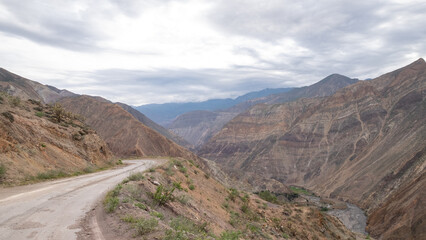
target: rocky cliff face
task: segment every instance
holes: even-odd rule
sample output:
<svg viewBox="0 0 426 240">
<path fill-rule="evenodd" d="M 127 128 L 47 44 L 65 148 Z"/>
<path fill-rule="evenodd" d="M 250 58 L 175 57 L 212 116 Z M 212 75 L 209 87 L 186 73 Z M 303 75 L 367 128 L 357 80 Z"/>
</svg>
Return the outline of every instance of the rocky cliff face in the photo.
<svg viewBox="0 0 426 240">
<path fill-rule="evenodd" d="M 59 122 L 54 118 L 53 108 L 44 105 L 39 102 L 33 101 L 26 101 L 0 92 L 0 163 L 5 171 L 5 175 L 0 177 L 0 182 L 9 184 L 17 183 L 35 178 L 40 174 L 49 173 L 73 174 L 88 169 L 105 166 L 108 162 L 112 160 L 112 155 L 104 141 L 93 130 L 89 128 L 80 120 L 71 116 L 67 116 Z"/>
<path fill-rule="evenodd" d="M 184 157 L 192 159 L 196 156 L 186 149 L 178 145 L 145 125 L 136 119 L 129 113 L 119 106 L 99 97 L 80 96 L 61 99 L 59 102 L 65 109 L 85 117 L 87 124 L 94 128 L 97 132 L 107 143 L 113 153 L 120 157 L 140 156 L 163 156 Z"/>
<path fill-rule="evenodd" d="M 218 133 L 223 127 L 227 123 L 240 113 L 259 103 L 266 103 L 270 104 L 275 103 L 281 103 L 296 100 L 300 98 L 313 97 L 319 97 L 328 96 L 340 89 L 358 81 L 339 74 L 333 74 L 310 86 L 300 88 L 296 88 L 283 92 L 260 97 L 252 99 L 250 98 L 228 109 L 221 111 L 192 111 L 178 116 L 171 124 L 167 125 L 168 129 L 186 140 L 193 145 L 195 149 L 199 149 L 203 145 L 212 137 Z"/>
<path fill-rule="evenodd" d="M 372 219 L 369 226 L 372 233 L 376 236 L 382 235 L 391 238 L 400 234 L 412 234 L 416 238 L 424 235 L 425 223 L 419 216 L 424 216 L 424 212 L 413 215 L 402 210 L 408 205 L 417 206 L 419 201 L 424 202 L 424 196 L 418 192 L 409 192 L 413 194 L 394 213 L 405 219 L 403 223 L 396 223 L 387 217 L 387 223 L 383 226 L 374 221 L 376 214 L 389 206 L 394 206 L 400 201 L 397 196 L 409 190 L 405 186 L 419 178 L 425 171 L 424 147 L 426 143 L 426 64 L 422 58 L 410 65 L 370 81 L 362 81 L 341 90 L 329 97 L 313 99 L 304 99 L 289 103 L 269 105 L 257 105 L 231 121 L 200 150 L 202 156 L 217 161 L 226 169 L 244 171 L 245 175 L 259 175 L 269 177 L 288 184 L 302 185 L 315 191 L 320 195 L 338 198 L 356 203 L 367 210 Z"/>
<path fill-rule="evenodd" d="M 169 130 L 187 140 L 195 149 L 199 147 L 205 143 L 215 134 L 220 131 L 225 124 L 238 114 L 237 112 L 229 112 L 221 111 L 217 112 L 203 111 L 191 111 L 193 112 L 186 113 L 179 116 L 169 125 L 167 126 Z"/>
</svg>

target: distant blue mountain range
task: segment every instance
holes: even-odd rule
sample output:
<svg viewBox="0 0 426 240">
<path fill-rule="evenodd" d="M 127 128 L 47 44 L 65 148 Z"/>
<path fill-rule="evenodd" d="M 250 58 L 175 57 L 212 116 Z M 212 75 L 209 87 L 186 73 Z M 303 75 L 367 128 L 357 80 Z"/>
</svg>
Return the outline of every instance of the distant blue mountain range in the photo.
<svg viewBox="0 0 426 240">
<path fill-rule="evenodd" d="M 213 111 L 230 108 L 235 105 L 248 100 L 262 97 L 274 94 L 280 93 L 287 92 L 294 88 L 277 88 L 271 89 L 267 88 L 260 91 L 251 92 L 233 99 L 229 98 L 225 99 L 213 99 L 201 102 L 174 103 L 154 104 L 150 104 L 134 107 L 139 111 L 154 121 L 162 125 L 164 125 L 170 122 L 178 116 L 184 113 L 197 110 L 204 110 Z"/>
</svg>

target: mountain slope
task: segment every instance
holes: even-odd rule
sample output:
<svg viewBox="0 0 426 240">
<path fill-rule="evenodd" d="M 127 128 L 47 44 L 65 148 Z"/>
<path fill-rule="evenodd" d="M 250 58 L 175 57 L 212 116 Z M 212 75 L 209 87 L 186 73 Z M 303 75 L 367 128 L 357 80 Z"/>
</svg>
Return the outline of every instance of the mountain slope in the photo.
<svg viewBox="0 0 426 240">
<path fill-rule="evenodd" d="M 166 156 L 185 157 L 191 159 L 195 157 L 192 153 L 176 144 L 162 135 L 146 126 L 135 118 L 121 107 L 106 100 L 98 97 L 84 96 L 78 96 L 61 99 L 59 102 L 66 109 L 74 113 L 84 116 L 88 124 L 95 129 L 108 145 L 114 154 L 121 157 L 138 156 Z"/>
<path fill-rule="evenodd" d="M 136 109 L 144 114 L 154 121 L 164 126 L 168 124 L 179 115 L 192 111 L 204 110 L 209 111 L 214 111 L 231 107 L 237 104 L 247 100 L 260 97 L 269 95 L 275 93 L 286 92 L 292 89 L 290 88 L 279 88 L 275 89 L 266 89 L 259 91 L 255 92 L 251 92 L 236 98 L 237 99 L 213 99 L 201 102 L 174 103 L 154 104 L 149 104 L 136 107 Z"/>
<path fill-rule="evenodd" d="M 11 184 L 19 183 L 24 181 L 42 179 L 73 174 L 94 168 L 106 166 L 112 159 L 112 155 L 106 144 L 96 133 L 77 118 L 73 116 L 67 115 L 62 118 L 60 122 L 57 121 L 53 107 L 46 106 L 36 101 L 17 100 L 18 98 L 8 95 L 4 93 L 0 93 L 0 164 L 5 171 L 0 176 L 0 182 Z"/>
<path fill-rule="evenodd" d="M 388 201 L 392 201 L 391 196 L 401 188 L 423 174 L 425 170 L 425 158 L 423 149 L 426 143 L 426 64 L 422 58 L 410 65 L 370 81 L 362 81 L 341 90 L 329 97 L 313 99 L 303 99 L 289 103 L 269 105 L 257 105 L 234 119 L 230 122 L 200 150 L 202 156 L 216 161 L 222 165 L 224 170 L 244 171 L 245 175 L 259 175 L 269 177 L 285 183 L 305 186 L 321 195 L 350 201 L 364 208 L 372 217 Z M 412 216 L 402 211 L 403 206 L 394 211 L 407 219 L 403 228 L 399 227 L 403 234 L 413 234 L 417 237 L 424 234 L 424 230 L 414 233 L 414 229 L 425 229 L 424 223 L 415 220 L 419 215 Z M 376 224 L 369 225 L 371 232 L 377 236 L 383 235 L 391 238 L 402 233 L 395 230 L 393 221 L 387 221 L 385 228 Z M 417 192 L 405 202 L 414 204 L 419 198 L 424 203 L 424 196 Z M 421 224 L 415 228 L 414 223 Z"/>
<path fill-rule="evenodd" d="M 240 113 L 244 112 L 253 105 L 261 103 L 266 103 L 271 104 L 277 102 L 286 102 L 305 97 L 319 97 L 328 96 L 334 93 L 338 90 L 358 81 L 342 75 L 333 74 L 310 86 L 300 88 L 296 88 L 276 94 L 271 90 L 262 92 L 262 94 L 247 94 L 236 99 L 241 102 L 240 103 L 228 109 L 213 112 L 207 111 L 192 111 L 178 116 L 171 124 L 167 125 L 168 129 L 185 139 L 197 149 L 207 142 L 207 141 L 221 130 L 223 126 Z"/>
<path fill-rule="evenodd" d="M 137 110 L 132 107 L 122 103 L 115 103 L 117 104 L 132 115 L 134 117 L 148 127 L 158 132 L 167 138 L 184 147 L 190 148 L 190 144 L 182 138 L 170 132 L 170 131 L 159 125 L 153 121 Z"/>
<path fill-rule="evenodd" d="M 0 90 L 14 96 L 16 96 L 26 100 L 29 99 L 37 100 L 42 102 L 50 104 L 64 97 L 68 97 L 76 94 L 70 92 L 66 90 L 60 90 L 56 88 L 51 86 L 47 86 L 31 80 L 22 77 L 12 73 L 0 67 Z"/>
</svg>

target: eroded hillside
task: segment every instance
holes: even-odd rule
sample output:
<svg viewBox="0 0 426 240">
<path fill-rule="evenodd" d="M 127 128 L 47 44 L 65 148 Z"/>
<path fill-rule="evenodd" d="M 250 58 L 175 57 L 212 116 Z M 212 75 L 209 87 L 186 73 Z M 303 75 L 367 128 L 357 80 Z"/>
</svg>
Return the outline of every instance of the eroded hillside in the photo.
<svg viewBox="0 0 426 240">
<path fill-rule="evenodd" d="M 112 154 L 104 141 L 77 116 L 68 113 L 58 106 L 48 106 L 34 100 L 22 100 L 4 93 L 0 93 L 0 163 L 3 170 L 0 181 L 7 184 L 12 184 L 74 174 L 78 174 L 85 171 L 92 171 L 97 168 L 107 166 L 112 160 Z"/>
<path fill-rule="evenodd" d="M 201 150 L 201 155 L 222 164 L 224 171 L 243 171 L 245 175 L 259 175 L 273 178 L 285 183 L 305 186 L 322 195 L 341 199 L 353 202 L 367 210 L 370 216 L 374 216 L 377 210 L 400 200 L 394 197 L 400 192 L 410 191 L 404 187 L 425 173 L 424 147 L 426 143 L 426 64 L 422 58 L 410 65 L 370 81 L 362 81 L 341 90 L 329 97 L 317 99 L 304 99 L 289 103 L 270 105 L 258 105 L 233 119 L 208 143 Z M 410 198 L 406 200 L 404 205 L 398 205 L 395 214 L 386 218 L 393 218 L 397 215 L 406 220 L 398 223 L 387 219 L 387 225 L 378 227 L 377 223 L 371 225 L 370 229 L 375 236 L 385 235 L 389 237 L 400 234 L 417 238 L 425 234 L 424 209 L 415 215 L 403 211 L 407 204 L 412 206 L 425 201 L 425 196 L 419 192 L 411 192 Z"/>
<path fill-rule="evenodd" d="M 112 239 L 129 239 L 135 237 L 141 237 L 147 239 L 271 239 L 355 239 L 356 235 L 347 230 L 337 219 L 326 214 L 316 207 L 300 205 L 284 200 L 278 201 L 276 197 L 268 193 L 257 195 L 240 191 L 233 188 L 226 188 L 203 170 L 197 161 L 181 159 L 172 159 L 162 166 L 143 173 L 134 173 L 113 189 L 105 198 L 103 206 L 106 212 L 98 217 L 103 226 L 109 226 L 102 229 L 107 236 Z M 81 234 L 81 239 L 88 239 L 90 235 Z"/>
<path fill-rule="evenodd" d="M 67 110 L 85 117 L 87 124 L 94 128 L 97 132 L 105 141 L 115 155 L 123 157 L 163 156 L 184 157 L 191 159 L 197 157 L 188 150 L 178 145 L 145 125 L 139 121 L 121 107 L 106 100 L 99 97 L 83 96 L 77 96 L 75 97 L 65 98 L 59 101 Z"/>
</svg>

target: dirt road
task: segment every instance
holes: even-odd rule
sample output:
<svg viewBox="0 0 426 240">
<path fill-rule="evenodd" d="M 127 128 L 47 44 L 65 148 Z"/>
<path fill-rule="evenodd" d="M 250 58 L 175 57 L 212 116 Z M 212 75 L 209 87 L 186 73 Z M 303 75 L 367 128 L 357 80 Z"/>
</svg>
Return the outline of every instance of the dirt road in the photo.
<svg viewBox="0 0 426 240">
<path fill-rule="evenodd" d="M 11 188 L 0 188 L 0 239 L 14 240 L 31 239 L 76 239 L 76 232 L 80 231 L 78 223 L 85 215 L 100 199 L 106 192 L 133 172 L 143 171 L 162 162 L 158 160 L 129 160 L 123 162 L 131 164 L 119 169 L 109 170 L 76 177 L 30 185 Z"/>
</svg>

